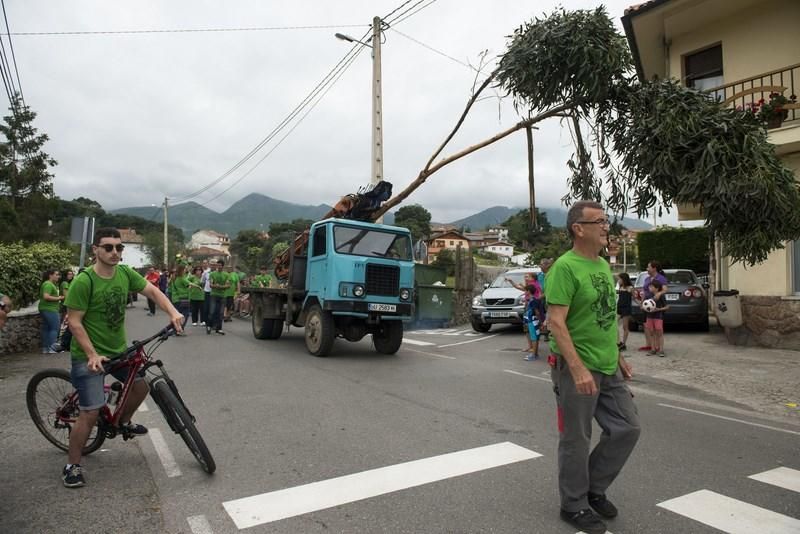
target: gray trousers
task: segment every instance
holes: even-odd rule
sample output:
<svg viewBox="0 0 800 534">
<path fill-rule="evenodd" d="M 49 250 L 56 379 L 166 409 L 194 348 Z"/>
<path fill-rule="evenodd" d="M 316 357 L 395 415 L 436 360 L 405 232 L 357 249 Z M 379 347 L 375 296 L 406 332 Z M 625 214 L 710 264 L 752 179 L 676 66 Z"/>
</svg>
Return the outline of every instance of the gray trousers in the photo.
<svg viewBox="0 0 800 534">
<path fill-rule="evenodd" d="M 559 434 L 558 456 L 559 486 L 562 511 L 575 512 L 589 508 L 587 493 L 604 494 L 621 470 L 634 448 L 640 434 L 640 424 L 637 410 L 619 369 L 611 376 L 596 372 L 591 372 L 600 391 L 594 395 L 585 395 L 577 393 L 572 376 L 563 357 L 558 356 L 555 367 L 550 370 L 557 402 Z M 599 442 L 590 454 L 593 417 L 603 430 Z"/>
</svg>

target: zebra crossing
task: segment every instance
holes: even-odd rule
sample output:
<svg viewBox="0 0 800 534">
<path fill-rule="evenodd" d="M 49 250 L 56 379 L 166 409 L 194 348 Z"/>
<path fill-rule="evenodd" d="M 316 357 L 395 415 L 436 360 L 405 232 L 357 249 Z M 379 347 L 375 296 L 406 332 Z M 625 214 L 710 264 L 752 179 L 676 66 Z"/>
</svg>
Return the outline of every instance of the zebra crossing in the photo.
<svg viewBox="0 0 800 534">
<path fill-rule="evenodd" d="M 405 333 L 409 335 L 432 335 L 455 336 L 462 336 L 471 337 L 484 336 L 488 334 L 475 332 L 472 328 L 455 328 L 451 329 L 439 329 L 417 330 L 410 330 Z"/>
<path fill-rule="evenodd" d="M 729 534 L 800 534 L 800 519 L 781 514 L 707 489 L 701 489 L 694 492 L 661 502 L 657 506 Z M 800 471 L 785 467 L 778 468 L 749 476 L 750 479 L 791 491 L 800 493 Z"/>
</svg>

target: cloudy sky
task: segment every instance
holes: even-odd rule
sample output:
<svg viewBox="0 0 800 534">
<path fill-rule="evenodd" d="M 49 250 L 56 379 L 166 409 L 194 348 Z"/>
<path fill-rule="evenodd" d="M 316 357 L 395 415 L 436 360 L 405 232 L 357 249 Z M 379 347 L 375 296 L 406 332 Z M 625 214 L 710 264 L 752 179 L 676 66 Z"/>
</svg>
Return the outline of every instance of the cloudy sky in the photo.
<svg viewBox="0 0 800 534">
<path fill-rule="evenodd" d="M 58 160 L 54 189 L 62 199 L 88 195 L 109 209 L 162 203 L 163 197 L 182 198 L 217 180 L 273 131 L 349 51 L 351 44 L 333 38 L 336 31 L 359 37 L 367 31 L 373 16 L 386 16 L 404 0 L 181 1 L 9 0 L 5 1 L 11 33 L 321 26 L 328 28 L 246 31 L 76 35 L 12 35 L 25 101 L 39 114 L 35 125 L 52 138 L 45 150 Z M 400 191 L 412 180 L 455 123 L 469 97 L 476 73 L 465 64 L 477 65 L 484 49 L 492 61 L 505 50 L 506 38 L 518 25 L 561 4 L 568 9 L 596 7 L 600 2 L 574 0 L 525 2 L 517 0 L 427 0 L 420 10 L 386 31 L 382 49 L 385 177 Z M 294 121 L 251 160 L 194 200 L 220 211 L 252 191 L 299 204 L 329 203 L 369 182 L 371 135 L 371 62 L 369 50 L 361 54 L 300 124 L 275 148 Z M 527 203 L 527 167 L 524 131 L 436 172 L 407 202 L 426 205 L 436 221 L 451 221 L 494 205 L 519 206 Z M 557 206 L 565 191 L 566 162 L 572 151 L 568 132 L 553 119 L 535 133 L 537 205 Z M 479 103 L 445 153 L 449 154 L 501 131 L 519 120 L 509 101 L 492 98 Z M 616 22 L 633 0 L 611 0 L 604 3 Z M 274 151 L 253 170 L 253 165 L 274 147 Z"/>
</svg>

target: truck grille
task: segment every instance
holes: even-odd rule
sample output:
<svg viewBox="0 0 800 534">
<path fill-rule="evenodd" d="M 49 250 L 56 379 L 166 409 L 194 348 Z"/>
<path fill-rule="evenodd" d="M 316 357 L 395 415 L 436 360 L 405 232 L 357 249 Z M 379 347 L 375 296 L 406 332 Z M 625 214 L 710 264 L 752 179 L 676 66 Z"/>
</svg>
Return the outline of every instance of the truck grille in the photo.
<svg viewBox="0 0 800 534">
<path fill-rule="evenodd" d="M 498 299 L 486 299 L 485 301 L 487 306 L 507 306 L 514 305 L 515 299 L 513 298 L 502 298 Z"/>
<path fill-rule="evenodd" d="M 370 295 L 395 296 L 399 296 L 399 284 L 400 270 L 398 266 L 371 264 L 367 264 L 366 271 L 366 293 Z"/>
</svg>

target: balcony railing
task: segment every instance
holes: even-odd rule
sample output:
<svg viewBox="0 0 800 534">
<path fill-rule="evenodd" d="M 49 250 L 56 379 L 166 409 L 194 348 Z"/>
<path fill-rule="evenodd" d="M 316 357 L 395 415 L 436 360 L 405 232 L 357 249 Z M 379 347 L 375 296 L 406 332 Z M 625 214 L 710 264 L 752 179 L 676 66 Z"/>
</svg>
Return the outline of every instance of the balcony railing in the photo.
<svg viewBox="0 0 800 534">
<path fill-rule="evenodd" d="M 777 92 L 788 98 L 798 94 L 797 89 L 800 89 L 800 63 L 787 67 L 710 89 L 706 91 L 727 106 L 745 109 L 755 105 L 762 99 L 768 103 L 770 93 Z M 799 104 L 786 105 L 788 113 L 787 121 L 800 119 Z"/>
</svg>

